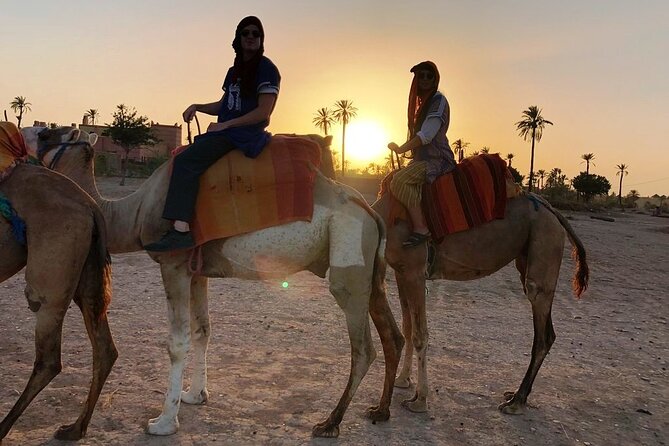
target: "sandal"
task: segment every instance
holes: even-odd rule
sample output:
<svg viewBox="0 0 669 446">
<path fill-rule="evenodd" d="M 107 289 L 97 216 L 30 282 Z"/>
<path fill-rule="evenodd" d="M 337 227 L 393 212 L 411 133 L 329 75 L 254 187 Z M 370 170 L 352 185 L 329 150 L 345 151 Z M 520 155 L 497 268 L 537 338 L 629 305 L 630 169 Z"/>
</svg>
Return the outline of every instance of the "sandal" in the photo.
<svg viewBox="0 0 669 446">
<path fill-rule="evenodd" d="M 429 232 L 425 234 L 414 232 L 402 243 L 402 247 L 416 247 L 427 241 L 431 236 Z"/>
</svg>

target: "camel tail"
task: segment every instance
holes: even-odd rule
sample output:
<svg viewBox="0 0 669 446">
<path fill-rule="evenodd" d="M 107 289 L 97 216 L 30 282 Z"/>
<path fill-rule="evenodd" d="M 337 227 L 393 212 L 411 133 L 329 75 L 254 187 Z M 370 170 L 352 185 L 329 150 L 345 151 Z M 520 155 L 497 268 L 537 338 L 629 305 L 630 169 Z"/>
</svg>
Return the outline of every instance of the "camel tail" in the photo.
<svg viewBox="0 0 669 446">
<path fill-rule="evenodd" d="M 586 259 L 586 251 L 581 241 L 566 218 L 560 212 L 556 210 L 543 198 L 535 194 L 529 194 L 533 197 L 548 209 L 558 220 L 565 230 L 572 245 L 572 257 L 576 264 L 574 275 L 572 281 L 572 288 L 576 296 L 580 297 L 583 292 L 587 289 L 589 280 L 589 268 Z"/>
<path fill-rule="evenodd" d="M 75 298 L 84 306 L 89 307 L 96 319 L 99 320 L 103 319 L 111 302 L 112 292 L 111 265 L 111 258 L 107 249 L 107 241 L 105 221 L 101 212 L 96 206 L 92 208 L 94 219 L 94 225 L 90 249 L 79 282 Z"/>
</svg>

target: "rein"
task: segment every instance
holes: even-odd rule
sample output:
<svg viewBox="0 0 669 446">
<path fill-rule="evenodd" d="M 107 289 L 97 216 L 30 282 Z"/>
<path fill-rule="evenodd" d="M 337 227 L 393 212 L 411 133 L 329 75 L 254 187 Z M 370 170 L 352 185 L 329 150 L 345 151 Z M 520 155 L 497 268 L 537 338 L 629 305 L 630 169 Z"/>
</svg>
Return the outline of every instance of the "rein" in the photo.
<svg viewBox="0 0 669 446">
<path fill-rule="evenodd" d="M 48 144 L 38 149 L 37 154 L 39 160 L 42 161 L 45 155 L 50 151 L 52 146 L 58 145 L 59 147 L 56 153 L 51 161 L 47 167 L 52 170 L 54 170 L 57 163 L 60 159 L 67 148 L 73 146 L 83 145 L 87 145 L 90 143 L 83 141 L 79 141 L 75 142 L 71 142 L 52 144 Z"/>
</svg>

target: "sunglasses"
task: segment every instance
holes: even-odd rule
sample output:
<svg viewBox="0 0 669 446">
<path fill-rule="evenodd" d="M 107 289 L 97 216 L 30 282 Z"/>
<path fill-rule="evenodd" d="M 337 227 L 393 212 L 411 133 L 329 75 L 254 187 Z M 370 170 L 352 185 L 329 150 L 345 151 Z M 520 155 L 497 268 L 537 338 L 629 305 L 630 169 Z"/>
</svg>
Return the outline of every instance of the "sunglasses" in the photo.
<svg viewBox="0 0 669 446">
<path fill-rule="evenodd" d="M 241 35 L 246 38 L 251 37 L 255 38 L 259 38 L 261 35 L 261 33 L 260 32 L 256 30 L 251 30 L 245 29 L 241 31 Z"/>
<path fill-rule="evenodd" d="M 422 80 L 433 80 L 434 78 L 434 73 L 433 73 L 429 71 L 421 71 L 417 73 L 417 77 Z"/>
</svg>

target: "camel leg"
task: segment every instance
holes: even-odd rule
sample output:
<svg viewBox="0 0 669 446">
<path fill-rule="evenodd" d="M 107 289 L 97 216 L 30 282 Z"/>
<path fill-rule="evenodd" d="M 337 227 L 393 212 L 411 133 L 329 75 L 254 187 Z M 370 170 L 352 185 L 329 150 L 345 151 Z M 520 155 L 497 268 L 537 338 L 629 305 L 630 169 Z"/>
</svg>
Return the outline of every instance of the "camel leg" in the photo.
<svg viewBox="0 0 669 446">
<path fill-rule="evenodd" d="M 409 300 L 409 290 L 404 278 L 396 272 L 395 275 L 398 289 L 402 315 L 402 332 L 405 339 L 403 360 L 400 373 L 395 382 L 395 386 L 399 388 L 409 388 L 411 384 L 411 374 L 413 362 L 413 354 L 414 344 L 413 346 L 412 321 Z"/>
<path fill-rule="evenodd" d="M 61 344 L 63 319 L 68 307 L 70 299 L 68 294 L 64 294 L 57 298 L 53 298 L 42 304 L 36 312 L 35 339 L 35 360 L 33 370 L 25 389 L 6 417 L 0 423 L 0 442 L 7 434 L 12 426 L 38 393 L 50 383 L 53 378 L 59 374 L 62 368 L 61 359 Z M 31 303 L 30 294 L 32 289 L 29 284 L 26 289 L 26 293 Z M 36 295 L 35 302 L 40 302 Z"/>
<path fill-rule="evenodd" d="M 376 353 L 371 338 L 369 318 L 370 281 L 366 274 L 359 274 L 361 267 L 352 266 L 344 268 L 332 267 L 330 271 L 330 290 L 339 305 L 345 313 L 351 348 L 351 368 L 347 385 L 336 407 L 326 420 L 314 426 L 312 434 L 318 437 L 337 437 L 339 433 L 339 424 L 359 385 L 375 358 Z"/>
<path fill-rule="evenodd" d="M 401 355 L 404 343 L 404 339 L 397 325 L 387 300 L 384 281 L 385 275 L 385 267 L 377 280 L 374 280 L 370 302 L 370 314 L 381 339 L 384 354 L 385 364 L 385 375 L 384 386 L 382 396 L 378 406 L 370 407 L 367 412 L 368 417 L 375 421 L 384 421 L 389 419 L 390 415 L 390 405 L 392 397 L 395 378 Z"/>
<path fill-rule="evenodd" d="M 168 386 L 165 398 L 163 410 L 159 417 L 149 420 L 147 428 L 148 433 L 154 435 L 172 435 L 179 429 L 178 413 L 180 405 L 180 398 L 183 385 L 183 375 L 186 357 L 190 343 L 189 320 L 189 298 L 191 279 L 187 273 L 185 263 L 176 264 L 166 263 L 161 263 L 161 273 L 166 292 L 169 324 L 168 350 L 171 363 Z"/>
<path fill-rule="evenodd" d="M 551 247 L 545 240 L 532 242 L 527 260 L 527 278 L 524 285 L 528 298 L 532 305 L 534 332 L 531 360 L 526 373 L 517 391 L 505 393 L 505 402 L 499 405 L 499 409 L 505 414 L 517 414 L 524 413 L 526 406 L 526 401 L 538 372 L 556 337 L 553 327 L 551 315 L 552 304 L 563 252 L 563 235 L 560 231 L 560 242 Z"/>
<path fill-rule="evenodd" d="M 93 375 L 88 395 L 81 414 L 75 423 L 60 427 L 54 436 L 60 440 L 78 440 L 85 435 L 94 409 L 105 382 L 118 356 L 118 353 L 113 341 L 107 318 L 107 307 L 111 301 L 111 266 L 107 259 L 106 248 L 101 240 L 97 245 L 92 247 L 80 276 L 74 299 L 81 311 L 92 347 L 93 357 Z"/>
<path fill-rule="evenodd" d="M 427 370 L 427 355 L 429 335 L 428 331 L 427 322 L 425 292 L 425 278 L 421 270 L 417 272 L 407 272 L 402 274 L 408 302 L 412 327 L 412 342 L 416 353 L 417 363 L 417 378 L 416 391 L 414 397 L 402 402 L 402 406 L 413 412 L 425 412 L 428 410 L 427 401 L 428 387 Z"/>
<path fill-rule="evenodd" d="M 88 307 L 79 305 L 84 317 L 86 328 L 93 348 L 93 377 L 86 402 L 83 410 L 76 422 L 70 425 L 60 426 L 54 437 L 59 440 L 74 441 L 81 439 L 85 434 L 96 404 L 104 384 L 118 355 L 113 341 L 106 314 L 103 314 L 100 318 Z"/>
<path fill-rule="evenodd" d="M 181 402 L 188 404 L 204 404 L 208 399 L 209 395 L 207 389 L 207 370 L 206 357 L 210 334 L 210 323 L 209 318 L 207 289 L 208 283 L 208 278 L 201 276 L 194 276 L 191 280 L 191 289 L 190 310 L 191 318 L 190 322 L 191 338 L 191 342 L 193 346 L 194 366 L 193 375 L 189 389 L 181 392 Z"/>
</svg>

